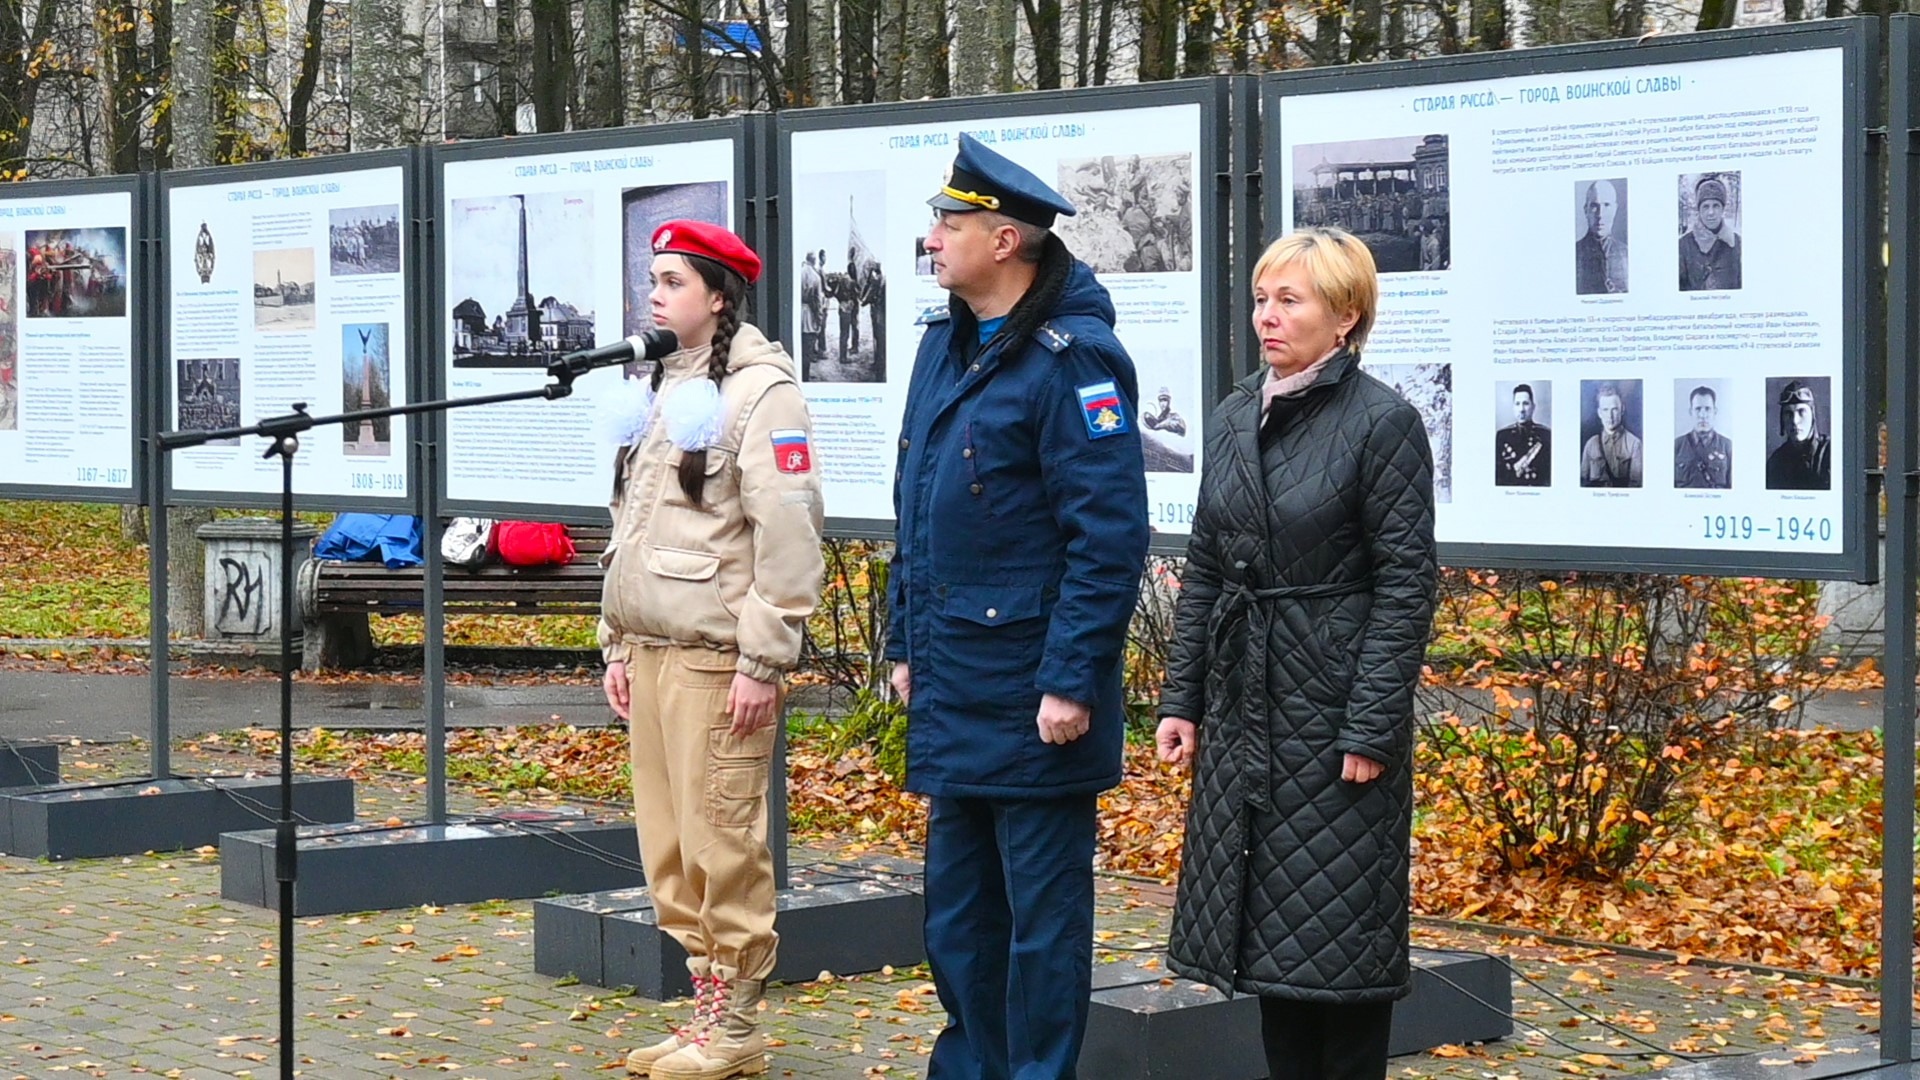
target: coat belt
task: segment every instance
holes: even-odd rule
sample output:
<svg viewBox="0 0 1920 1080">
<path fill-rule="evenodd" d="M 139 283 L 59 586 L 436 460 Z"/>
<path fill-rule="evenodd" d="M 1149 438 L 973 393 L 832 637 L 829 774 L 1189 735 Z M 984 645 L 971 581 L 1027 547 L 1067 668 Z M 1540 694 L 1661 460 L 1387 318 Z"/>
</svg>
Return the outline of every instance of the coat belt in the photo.
<svg viewBox="0 0 1920 1080">
<path fill-rule="evenodd" d="M 1372 580 L 1365 578 L 1300 585 L 1257 587 L 1245 582 L 1226 581 L 1211 616 L 1208 635 L 1212 658 L 1208 681 L 1229 697 L 1235 688 L 1239 689 L 1242 718 L 1239 751 L 1248 806 L 1256 810 L 1271 809 L 1271 734 L 1265 689 L 1269 659 L 1270 623 L 1273 605 L 1280 600 L 1303 600 L 1348 596 L 1371 590 Z M 1246 623 L 1247 649 L 1240 663 L 1233 663 L 1225 641 L 1241 621 Z"/>
</svg>

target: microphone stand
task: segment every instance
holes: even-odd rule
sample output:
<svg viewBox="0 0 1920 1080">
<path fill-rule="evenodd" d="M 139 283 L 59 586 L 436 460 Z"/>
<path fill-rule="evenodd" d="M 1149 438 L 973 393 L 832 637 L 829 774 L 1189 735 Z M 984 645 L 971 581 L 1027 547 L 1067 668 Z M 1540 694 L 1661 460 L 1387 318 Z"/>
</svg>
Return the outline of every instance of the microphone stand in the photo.
<svg viewBox="0 0 1920 1080">
<path fill-rule="evenodd" d="M 278 885 L 280 949 L 280 1077 L 285 1080 L 295 1077 L 294 889 L 296 878 L 296 836 L 293 810 L 292 711 L 293 662 L 292 629 L 294 615 L 293 462 L 299 447 L 299 434 L 315 427 L 534 399 L 555 400 L 572 394 L 574 378 L 598 366 L 614 366 L 620 361 L 579 352 L 549 363 L 546 374 L 555 381 L 536 389 L 454 399 L 442 399 L 320 417 L 308 415 L 305 402 L 292 404 L 293 412 L 244 427 L 159 433 L 156 443 L 162 452 L 200 445 L 216 440 L 259 434 L 271 441 L 262 458 L 281 458 L 281 565 L 280 812 L 275 831 L 275 874 Z M 156 663 L 164 663 L 165 649 L 158 650 Z M 418 483 L 433 483 L 434 477 L 420 477 Z"/>
</svg>

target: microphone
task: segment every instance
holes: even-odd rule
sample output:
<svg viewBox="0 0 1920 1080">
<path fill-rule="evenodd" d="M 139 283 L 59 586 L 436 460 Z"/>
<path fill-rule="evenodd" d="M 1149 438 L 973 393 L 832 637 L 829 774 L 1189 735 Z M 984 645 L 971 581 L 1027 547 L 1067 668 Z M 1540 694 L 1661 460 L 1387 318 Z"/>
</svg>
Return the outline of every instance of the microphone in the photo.
<svg viewBox="0 0 1920 1080">
<path fill-rule="evenodd" d="M 550 377 L 568 380 L 592 370 L 620 365 L 637 360 L 657 360 L 677 350 L 680 344 L 674 331 L 664 328 L 656 328 L 637 336 L 628 337 L 598 348 L 571 353 L 549 363 L 546 371 Z"/>
</svg>

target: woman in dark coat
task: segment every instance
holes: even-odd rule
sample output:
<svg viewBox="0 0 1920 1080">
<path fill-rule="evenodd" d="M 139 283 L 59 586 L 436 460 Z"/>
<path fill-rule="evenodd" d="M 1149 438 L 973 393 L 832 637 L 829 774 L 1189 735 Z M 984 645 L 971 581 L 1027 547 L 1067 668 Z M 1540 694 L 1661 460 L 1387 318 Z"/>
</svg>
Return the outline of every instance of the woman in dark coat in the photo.
<svg viewBox="0 0 1920 1080">
<path fill-rule="evenodd" d="M 1384 1077 L 1392 1002 L 1409 991 L 1408 894 L 1414 692 L 1431 626 L 1436 569 L 1431 452 L 1416 408 L 1357 367 L 1374 315 L 1378 286 L 1373 258 L 1361 241 L 1338 229 L 1313 228 L 1282 238 L 1268 248 L 1253 272 L 1254 322 L 1268 369 L 1241 381 L 1208 423 L 1204 472 L 1178 607 L 1157 739 L 1163 761 L 1196 763 L 1169 958 L 1174 971 L 1226 991 L 1259 995 L 1269 1073 L 1277 1079 Z"/>
</svg>

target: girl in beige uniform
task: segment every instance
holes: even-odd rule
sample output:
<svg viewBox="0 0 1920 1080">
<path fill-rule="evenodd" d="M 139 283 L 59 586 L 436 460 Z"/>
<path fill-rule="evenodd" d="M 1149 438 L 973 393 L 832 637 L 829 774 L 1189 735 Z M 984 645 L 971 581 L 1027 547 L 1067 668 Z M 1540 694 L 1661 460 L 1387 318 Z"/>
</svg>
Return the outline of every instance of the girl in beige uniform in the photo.
<svg viewBox="0 0 1920 1080">
<path fill-rule="evenodd" d="M 818 470 L 812 460 L 810 419 L 788 354 L 740 317 L 747 287 L 760 274 L 761 260 L 730 231 L 705 223 L 673 220 L 653 234 L 652 322 L 675 332 L 681 345 L 628 404 L 617 464 L 599 639 L 607 665 L 604 687 L 612 709 L 629 723 L 636 816 L 644 867 L 660 926 L 684 947 L 697 994 L 694 1018 L 660 1043 L 631 1051 L 627 1072 L 667 1080 L 711 1080 L 761 1074 L 767 1067 L 757 1012 L 775 956 L 773 863 L 767 844 L 767 787 L 785 674 L 799 659 L 804 622 L 819 601 L 824 570 L 819 546 L 823 517 Z"/>
</svg>

